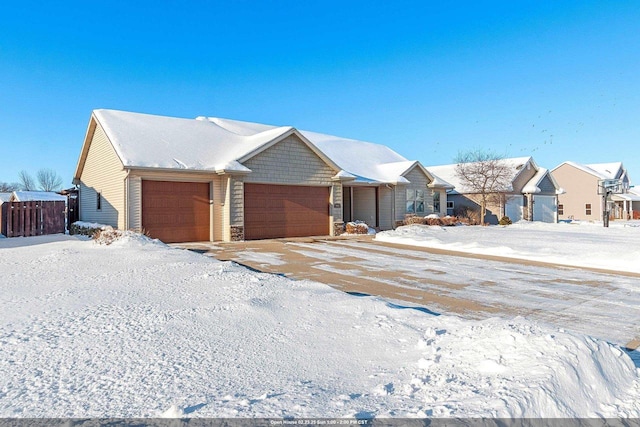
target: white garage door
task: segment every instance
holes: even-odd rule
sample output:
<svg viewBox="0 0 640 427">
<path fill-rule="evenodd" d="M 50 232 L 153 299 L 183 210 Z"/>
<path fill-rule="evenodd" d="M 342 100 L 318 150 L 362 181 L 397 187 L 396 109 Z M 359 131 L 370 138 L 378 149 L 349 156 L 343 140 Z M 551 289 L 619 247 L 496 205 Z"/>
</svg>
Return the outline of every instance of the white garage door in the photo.
<svg viewBox="0 0 640 427">
<path fill-rule="evenodd" d="M 517 197 L 512 197 L 507 200 L 505 208 L 505 215 L 509 217 L 513 223 L 522 220 L 523 216 L 523 196 L 515 196 Z"/>
<path fill-rule="evenodd" d="M 556 223 L 556 214 L 557 210 L 556 203 L 556 196 L 535 196 L 534 194 L 533 221 L 539 221 L 549 223 Z"/>
</svg>

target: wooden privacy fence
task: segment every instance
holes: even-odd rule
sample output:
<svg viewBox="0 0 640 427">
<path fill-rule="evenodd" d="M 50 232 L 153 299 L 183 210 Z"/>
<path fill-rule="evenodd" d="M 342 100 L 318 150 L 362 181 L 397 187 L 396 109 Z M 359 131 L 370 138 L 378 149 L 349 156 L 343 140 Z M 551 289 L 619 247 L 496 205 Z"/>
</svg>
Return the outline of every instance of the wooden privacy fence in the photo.
<svg viewBox="0 0 640 427">
<path fill-rule="evenodd" d="M 36 236 L 50 234 L 65 233 L 65 215 L 66 207 L 64 201 L 30 201 L 28 202 L 6 202 L 2 204 L 1 215 L 2 220 L 1 229 L 2 234 L 8 237 L 23 237 Z"/>
</svg>

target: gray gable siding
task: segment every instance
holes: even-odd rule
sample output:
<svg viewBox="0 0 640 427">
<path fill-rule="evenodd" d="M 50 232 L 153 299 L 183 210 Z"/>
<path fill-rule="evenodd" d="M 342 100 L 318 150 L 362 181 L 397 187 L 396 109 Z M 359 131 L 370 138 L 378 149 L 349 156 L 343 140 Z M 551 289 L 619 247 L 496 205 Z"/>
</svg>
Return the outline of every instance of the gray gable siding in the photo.
<svg viewBox="0 0 640 427">
<path fill-rule="evenodd" d="M 332 186 L 332 178 L 338 172 L 328 165 L 299 138 L 294 134 L 279 142 L 244 162 L 244 165 L 253 171 L 245 177 L 244 182 L 249 183 L 259 183 L 301 185 L 313 185 Z"/>
<path fill-rule="evenodd" d="M 546 175 L 543 179 L 538 185 L 538 188 L 540 188 L 542 194 L 546 194 L 555 195 L 556 191 L 556 189 L 554 185 L 549 176 L 550 175 Z"/>
</svg>

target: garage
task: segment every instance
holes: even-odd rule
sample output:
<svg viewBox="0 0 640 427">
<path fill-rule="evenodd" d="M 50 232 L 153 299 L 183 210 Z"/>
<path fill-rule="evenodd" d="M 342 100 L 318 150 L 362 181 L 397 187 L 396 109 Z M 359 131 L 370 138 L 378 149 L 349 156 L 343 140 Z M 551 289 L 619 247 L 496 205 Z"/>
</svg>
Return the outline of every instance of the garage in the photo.
<svg viewBox="0 0 640 427">
<path fill-rule="evenodd" d="M 556 223 L 556 214 L 557 210 L 556 203 L 556 196 L 542 196 L 534 195 L 533 198 L 534 202 L 533 211 L 533 221 L 539 221 L 549 223 Z"/>
<path fill-rule="evenodd" d="M 179 182 L 142 180 L 142 225 L 144 229 L 152 238 L 156 238 L 166 243 L 204 241 L 210 241 L 210 189 L 209 183 L 197 182 Z"/>
<path fill-rule="evenodd" d="M 246 240 L 291 237 L 298 237 L 329 234 L 329 187 L 294 186 L 263 184 L 252 184 L 246 183 L 244 187 L 244 216 L 245 224 L 244 231 Z"/>
<path fill-rule="evenodd" d="M 513 223 L 523 219 L 523 196 L 515 196 L 507 199 L 505 207 L 505 215 L 509 217 Z"/>
</svg>

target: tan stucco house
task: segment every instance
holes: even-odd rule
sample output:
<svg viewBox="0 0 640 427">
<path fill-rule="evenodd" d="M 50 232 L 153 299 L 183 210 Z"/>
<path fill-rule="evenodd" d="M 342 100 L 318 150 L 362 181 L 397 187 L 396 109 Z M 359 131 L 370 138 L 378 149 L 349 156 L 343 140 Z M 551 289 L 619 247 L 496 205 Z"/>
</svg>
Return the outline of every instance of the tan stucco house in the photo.
<svg viewBox="0 0 640 427">
<path fill-rule="evenodd" d="M 557 196 L 562 192 L 562 188 L 553 178 L 547 169 L 538 166 L 532 157 L 519 157 L 500 160 L 511 170 L 510 185 L 492 198 L 492 202 L 487 205 L 487 215 L 484 222 L 496 225 L 501 217 L 507 216 L 514 222 L 522 220 L 548 222 L 552 223 L 557 222 Z M 456 174 L 456 164 L 448 164 L 450 165 L 430 166 L 426 169 L 455 187 L 448 192 L 447 199 L 447 209 L 449 215 L 460 215 L 464 209 L 479 210 L 479 197 L 469 189 L 465 188 L 465 185 Z"/>
<path fill-rule="evenodd" d="M 603 220 L 604 202 L 602 195 L 598 194 L 598 183 L 602 180 L 613 179 L 620 180 L 622 187 L 622 194 L 612 196 L 609 205 L 610 216 L 615 219 L 632 218 L 634 206 L 637 197 L 633 193 L 629 193 L 630 183 L 629 175 L 621 162 L 585 164 L 569 161 L 565 161 L 550 171 L 554 178 L 565 191 L 559 198 L 559 219 L 564 220 Z"/>
<path fill-rule="evenodd" d="M 409 211 L 419 214 L 446 211 L 446 184 L 437 180 L 418 161 L 410 161 L 382 145 L 299 130 L 290 126 L 279 127 L 225 119 L 202 117 L 188 119 L 110 110 L 93 110 L 74 176 L 74 182 L 79 188 L 80 220 L 111 225 L 118 228 L 142 230 L 166 242 L 203 241 L 219 241 L 340 234 L 345 221 L 360 220 L 380 229 L 390 229 L 403 220 Z M 434 203 L 436 199 L 445 200 L 441 205 Z"/>
</svg>

